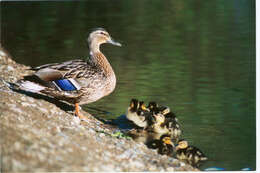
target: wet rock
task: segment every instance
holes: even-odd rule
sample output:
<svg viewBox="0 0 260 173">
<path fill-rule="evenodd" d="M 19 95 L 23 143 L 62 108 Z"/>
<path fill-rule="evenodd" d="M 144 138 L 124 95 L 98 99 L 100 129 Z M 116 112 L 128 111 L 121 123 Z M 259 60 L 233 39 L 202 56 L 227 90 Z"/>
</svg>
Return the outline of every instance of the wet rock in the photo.
<svg viewBox="0 0 260 173">
<path fill-rule="evenodd" d="M 51 102 L 43 97 L 30 96 L 23 93 L 15 92 L 9 89 L 5 81 L 12 82 L 22 78 L 23 75 L 27 75 L 32 73 L 28 67 L 17 63 L 12 60 L 10 54 L 0 47 L 0 126 L 1 128 L 0 135 L 2 161 L 1 169 L 4 172 L 24 172 L 75 171 L 194 171 L 198 170 L 173 158 L 159 155 L 156 151 L 148 149 L 145 145 L 122 137 L 117 137 L 113 135 L 113 128 L 108 128 L 102 123 L 86 112 L 81 112 L 90 119 L 87 121 L 81 121 L 63 107 L 72 107 L 66 103 L 56 102 Z"/>
</svg>

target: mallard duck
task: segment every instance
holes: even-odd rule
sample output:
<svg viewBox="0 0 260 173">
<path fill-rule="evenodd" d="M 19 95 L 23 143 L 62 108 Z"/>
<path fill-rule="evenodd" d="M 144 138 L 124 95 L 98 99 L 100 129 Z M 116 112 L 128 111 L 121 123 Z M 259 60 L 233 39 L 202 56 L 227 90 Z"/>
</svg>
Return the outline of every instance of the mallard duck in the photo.
<svg viewBox="0 0 260 173">
<path fill-rule="evenodd" d="M 130 105 L 127 109 L 126 115 L 127 119 L 131 121 L 136 125 L 144 129 L 148 126 L 149 122 L 148 122 L 150 114 L 150 113 L 145 106 L 143 101 L 140 101 L 140 102 L 136 99 L 132 99 L 130 103 Z"/>
<path fill-rule="evenodd" d="M 88 38 L 89 52 L 90 57 L 88 61 L 78 59 L 64 62 L 62 63 L 55 63 L 43 65 L 38 67 L 32 68 L 35 72 L 30 76 L 25 76 L 24 79 L 20 80 L 16 83 L 16 89 L 24 90 L 30 92 L 43 94 L 62 100 L 66 101 L 70 103 L 75 104 L 75 113 L 77 117 L 83 118 L 87 118 L 80 114 L 79 109 L 79 105 L 86 104 L 97 101 L 103 97 L 108 95 L 115 89 L 116 83 L 116 77 L 114 72 L 110 64 L 107 59 L 104 55 L 100 50 L 100 45 L 104 43 L 109 43 L 116 46 L 121 46 L 121 44 L 114 41 L 106 30 L 102 28 L 96 28 L 90 33 Z"/>
<path fill-rule="evenodd" d="M 161 139 L 155 139 L 151 141 L 148 143 L 147 144 L 148 148 L 157 149 L 158 149 L 158 153 L 164 155 L 172 156 L 173 155 L 174 147 L 174 143 L 172 141 L 170 136 L 166 134 L 167 135 L 163 135 L 159 138 Z"/>
<path fill-rule="evenodd" d="M 181 160 L 185 161 L 195 167 L 199 167 L 202 161 L 205 161 L 209 159 L 198 149 L 199 148 L 193 146 L 189 146 L 187 141 L 185 140 L 180 140 L 175 148 L 176 152 L 176 157 Z"/>
</svg>

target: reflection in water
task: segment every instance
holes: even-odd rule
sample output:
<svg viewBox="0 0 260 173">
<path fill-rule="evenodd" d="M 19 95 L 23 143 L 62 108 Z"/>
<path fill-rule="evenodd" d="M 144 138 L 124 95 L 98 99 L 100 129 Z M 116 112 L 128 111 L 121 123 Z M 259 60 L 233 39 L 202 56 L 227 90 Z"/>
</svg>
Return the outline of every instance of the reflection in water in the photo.
<svg viewBox="0 0 260 173">
<path fill-rule="evenodd" d="M 123 45 L 122 49 L 114 50 L 109 44 L 101 47 L 108 58 L 116 73 L 118 82 L 115 91 L 109 96 L 84 108 L 92 107 L 111 112 L 107 115 L 92 110 L 88 110 L 96 115 L 111 118 L 124 114 L 131 98 L 137 98 L 146 102 L 152 100 L 169 107 L 177 113 L 185 139 L 202 149 L 210 159 L 203 167 L 216 166 L 226 168 L 226 170 L 239 170 L 244 167 L 250 167 L 255 169 L 256 156 L 255 107 L 255 19 L 254 13 L 255 9 L 253 1 L 234 0 L 228 1 L 215 0 L 211 1 L 161 1 L 156 0 L 148 1 L 116 1 L 112 3 L 101 0 L 100 1 L 72 2 L 59 3 L 55 2 L 3 2 L 1 6 L 2 12 L 2 44 L 15 57 L 18 62 L 33 66 L 54 62 L 60 62 L 75 58 L 84 58 L 88 56 L 86 39 L 89 29 L 96 27 L 104 27 Z"/>
</svg>

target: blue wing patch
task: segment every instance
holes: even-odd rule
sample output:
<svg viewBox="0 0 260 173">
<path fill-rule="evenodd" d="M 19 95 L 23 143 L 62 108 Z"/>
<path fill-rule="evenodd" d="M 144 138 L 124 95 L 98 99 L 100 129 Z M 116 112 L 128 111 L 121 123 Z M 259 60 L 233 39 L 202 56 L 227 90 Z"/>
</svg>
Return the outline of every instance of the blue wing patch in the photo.
<svg viewBox="0 0 260 173">
<path fill-rule="evenodd" d="M 57 87 L 61 90 L 66 91 L 72 91 L 77 90 L 76 86 L 69 80 L 67 79 L 59 79 L 61 80 L 57 80 L 53 81 Z"/>
</svg>

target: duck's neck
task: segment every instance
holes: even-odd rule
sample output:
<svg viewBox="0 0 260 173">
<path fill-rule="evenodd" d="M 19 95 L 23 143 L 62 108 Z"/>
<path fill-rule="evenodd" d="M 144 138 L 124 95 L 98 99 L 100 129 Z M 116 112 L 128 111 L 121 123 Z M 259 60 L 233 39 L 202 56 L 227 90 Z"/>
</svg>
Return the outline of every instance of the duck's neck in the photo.
<svg viewBox="0 0 260 173">
<path fill-rule="evenodd" d="M 90 55 L 91 61 L 95 63 L 97 66 L 99 68 L 105 72 L 105 74 L 109 75 L 113 75 L 114 73 L 112 68 L 106 57 L 104 55 L 99 49 L 99 45 L 94 45 L 90 44 Z"/>
<path fill-rule="evenodd" d="M 100 48 L 99 50 L 100 46 L 100 45 L 97 40 L 93 40 L 93 41 L 89 43 L 89 47 L 90 53 L 93 52 L 91 53 L 100 52 Z"/>
</svg>

